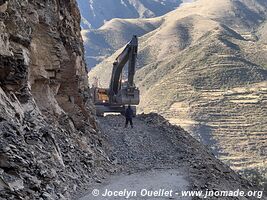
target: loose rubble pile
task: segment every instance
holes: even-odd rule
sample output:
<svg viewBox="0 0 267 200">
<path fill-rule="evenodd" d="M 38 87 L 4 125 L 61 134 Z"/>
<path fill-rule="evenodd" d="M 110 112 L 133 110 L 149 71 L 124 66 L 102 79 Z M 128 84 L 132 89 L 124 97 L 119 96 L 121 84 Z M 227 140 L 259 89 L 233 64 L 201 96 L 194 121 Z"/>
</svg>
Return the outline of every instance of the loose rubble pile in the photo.
<svg viewBox="0 0 267 200">
<path fill-rule="evenodd" d="M 106 147 L 109 147 L 108 155 L 113 162 L 119 166 L 122 172 L 132 173 L 154 169 L 185 169 L 190 183 L 190 189 L 200 191 L 212 190 L 213 191 L 236 191 L 237 189 L 245 191 L 252 190 L 256 190 L 251 184 L 220 161 L 203 145 L 196 140 L 180 127 L 172 125 L 165 119 L 157 114 L 143 114 L 134 119 L 134 129 L 124 129 L 124 118 L 121 116 L 107 116 L 104 118 L 99 118 L 101 128 Z M 239 197 L 235 199 L 254 199 L 254 197 Z M 227 197 L 223 199 L 229 200 L 235 197 Z M 216 199 L 215 197 L 209 199 Z"/>
<path fill-rule="evenodd" d="M 44 118 L 40 115 L 31 115 L 25 116 L 21 125 L 17 120 L 1 118 L 0 127 L 1 132 L 0 139 L 0 199 L 70 199 L 73 194 L 83 190 L 91 183 L 98 180 L 98 176 L 107 173 L 103 168 L 108 167 L 107 163 L 107 159 L 101 148 L 101 141 L 93 128 L 87 127 L 87 131 L 83 132 L 72 129 L 68 116 L 62 116 L 62 121 L 56 126 L 48 124 Z"/>
<path fill-rule="evenodd" d="M 93 114 L 94 110 L 92 106 L 88 89 L 87 73 L 83 55 L 83 48 L 80 33 L 80 16 L 75 0 L 57 0 L 53 1 L 37 0 L 0 0 L 0 7 L 0 199 L 69 199 L 76 193 L 84 189 L 86 185 L 97 180 L 105 174 L 110 164 L 101 147 L 101 143 Z"/>
</svg>

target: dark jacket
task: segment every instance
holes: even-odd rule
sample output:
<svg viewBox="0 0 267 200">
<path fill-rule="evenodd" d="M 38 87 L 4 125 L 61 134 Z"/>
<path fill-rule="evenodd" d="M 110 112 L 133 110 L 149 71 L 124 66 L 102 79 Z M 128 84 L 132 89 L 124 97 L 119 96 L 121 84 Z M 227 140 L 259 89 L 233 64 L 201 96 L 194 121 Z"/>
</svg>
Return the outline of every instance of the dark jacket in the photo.
<svg viewBox="0 0 267 200">
<path fill-rule="evenodd" d="M 129 119 L 133 118 L 133 110 L 132 109 L 128 107 L 125 112 L 125 117 Z"/>
</svg>

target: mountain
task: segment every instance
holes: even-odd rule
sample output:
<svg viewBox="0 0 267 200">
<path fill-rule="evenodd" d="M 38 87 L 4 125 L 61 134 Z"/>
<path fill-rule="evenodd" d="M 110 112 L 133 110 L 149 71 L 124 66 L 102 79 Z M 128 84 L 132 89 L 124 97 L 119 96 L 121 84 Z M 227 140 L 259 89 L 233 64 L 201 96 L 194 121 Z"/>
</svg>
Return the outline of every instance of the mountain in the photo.
<svg viewBox="0 0 267 200">
<path fill-rule="evenodd" d="M 82 23 L 81 25 L 83 29 L 97 29 L 102 26 L 106 22 L 112 19 L 117 18 L 122 18 L 126 19 L 135 18 L 150 18 L 163 15 L 174 9 L 180 5 L 182 1 L 180 0 L 114 0 L 110 1 L 104 0 L 77 0 L 81 11 L 82 19 Z"/>
<path fill-rule="evenodd" d="M 141 91 L 141 103 L 139 107 L 139 112 L 157 112 L 168 118 L 171 122 L 182 126 L 202 142 L 210 147 L 219 158 L 236 170 L 244 173 L 252 179 L 259 181 L 258 172 L 266 179 L 267 117 L 267 67 L 266 28 L 267 2 L 263 0 L 220 0 L 216 1 L 200 0 L 193 3 L 185 5 L 161 17 L 154 19 L 161 22 L 159 26 L 141 37 L 138 60 L 138 68 L 136 76 L 136 82 Z M 100 77 L 101 85 L 107 87 L 111 71 L 112 63 L 121 49 L 95 67 L 89 74 L 89 78 Z M 138 23 L 146 23 L 142 19 L 138 19 Z M 128 20 L 122 20 L 124 24 L 128 25 Z"/>
<path fill-rule="evenodd" d="M 175 9 L 183 2 L 185 3 L 191 1 L 171 0 L 115 0 L 111 1 L 101 0 L 93 1 L 95 0 L 78 0 L 79 6 L 81 10 L 83 22 L 82 25 L 82 34 L 84 41 L 86 62 L 89 69 L 93 68 L 96 65 L 115 52 L 117 49 L 122 47 L 126 42 L 130 40 L 133 34 L 141 36 L 155 29 L 161 24 L 161 20 L 150 20 L 148 19 L 141 22 L 137 20 L 132 20 L 130 19 L 151 18 L 163 15 Z M 126 22 L 123 20 L 127 18 Z"/>
<path fill-rule="evenodd" d="M 86 59 L 87 65 L 89 69 L 93 67 L 114 53 L 118 49 L 122 47 L 131 39 L 133 35 L 141 36 L 147 33 L 152 31 L 160 26 L 162 22 L 161 18 L 155 19 L 145 19 L 140 22 L 139 19 L 126 19 L 128 20 L 120 19 L 113 19 L 100 28 L 96 30 L 83 30 L 82 33 L 84 41 L 86 52 Z"/>
</svg>

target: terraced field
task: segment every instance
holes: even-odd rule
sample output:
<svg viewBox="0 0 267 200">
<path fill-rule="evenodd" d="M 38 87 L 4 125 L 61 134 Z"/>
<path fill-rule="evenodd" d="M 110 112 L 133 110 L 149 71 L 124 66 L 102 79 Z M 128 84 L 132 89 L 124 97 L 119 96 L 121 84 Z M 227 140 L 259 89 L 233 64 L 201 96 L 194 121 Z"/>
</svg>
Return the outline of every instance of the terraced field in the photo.
<svg viewBox="0 0 267 200">
<path fill-rule="evenodd" d="M 267 156 L 267 86 L 267 82 L 260 82 L 262 83 L 253 84 L 246 87 L 239 87 L 227 90 L 201 90 L 196 92 L 197 99 L 189 104 L 185 102 L 175 102 L 164 115 L 173 123 L 180 125 L 189 131 L 205 144 L 209 146 L 218 157 L 232 167 L 233 169 L 241 172 L 249 170 L 253 171 L 256 169 L 266 176 Z"/>
</svg>

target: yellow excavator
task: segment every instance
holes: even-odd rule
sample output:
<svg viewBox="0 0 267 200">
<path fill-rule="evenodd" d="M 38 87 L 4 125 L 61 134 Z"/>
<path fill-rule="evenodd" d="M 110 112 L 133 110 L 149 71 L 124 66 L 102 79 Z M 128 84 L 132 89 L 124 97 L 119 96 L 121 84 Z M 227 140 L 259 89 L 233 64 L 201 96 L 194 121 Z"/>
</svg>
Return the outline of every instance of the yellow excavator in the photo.
<svg viewBox="0 0 267 200">
<path fill-rule="evenodd" d="M 105 88 L 93 87 L 93 97 L 97 116 L 102 116 L 106 113 L 119 113 L 124 114 L 126 105 L 131 105 L 135 116 L 136 112 L 136 105 L 138 105 L 140 101 L 140 93 L 139 89 L 135 86 L 134 82 L 134 78 L 136 67 L 136 63 L 138 48 L 138 40 L 137 36 L 133 36 L 132 40 L 128 43 L 122 53 L 118 56 L 113 64 L 113 68 L 111 76 L 109 88 Z M 123 70 L 128 62 L 128 75 L 127 80 L 123 80 Z"/>
</svg>

